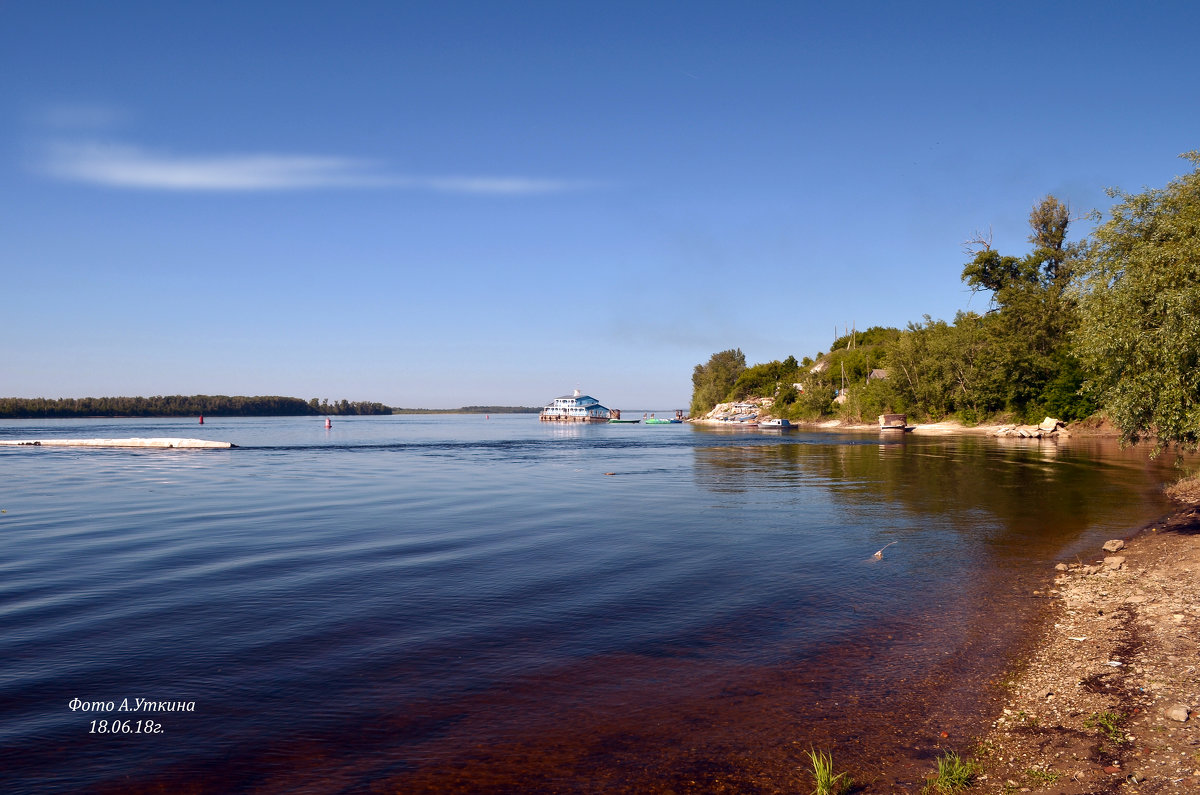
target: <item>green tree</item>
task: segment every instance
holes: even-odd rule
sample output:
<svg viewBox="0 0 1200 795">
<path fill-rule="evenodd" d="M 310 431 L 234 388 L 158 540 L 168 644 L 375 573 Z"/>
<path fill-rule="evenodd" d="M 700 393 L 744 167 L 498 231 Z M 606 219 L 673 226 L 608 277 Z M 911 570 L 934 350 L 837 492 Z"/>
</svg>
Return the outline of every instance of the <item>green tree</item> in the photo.
<svg viewBox="0 0 1200 795">
<path fill-rule="evenodd" d="M 776 361 L 757 364 L 742 371 L 728 395 L 736 400 L 740 400 L 752 397 L 770 397 L 775 395 L 785 371 L 783 363 Z"/>
<path fill-rule="evenodd" d="M 951 399 L 954 388 L 954 378 L 951 369 L 954 349 L 953 328 L 941 320 L 934 321 L 927 314 L 923 325 L 910 323 L 906 332 L 897 339 L 889 351 L 889 379 L 893 382 L 897 408 L 903 411 L 939 418 L 950 413 L 952 406 Z"/>
<path fill-rule="evenodd" d="M 987 334 L 986 344 L 975 334 L 972 341 L 986 349 L 976 349 L 976 360 L 992 368 L 992 377 L 978 379 L 970 406 L 959 406 L 975 416 L 1000 409 L 1036 420 L 1038 414 L 1051 410 L 1070 421 L 1089 414 L 1093 404 L 1079 395 L 1079 367 L 1072 351 L 1070 336 L 1079 323 L 1075 295 L 1069 288 L 1077 270 L 1082 244 L 1066 242 L 1070 218 L 1069 207 L 1050 194 L 1032 208 L 1029 216 L 1031 252 L 1022 258 L 1001 255 L 985 240 L 973 241 L 984 246 L 964 268 L 962 278 L 974 291 L 991 290 L 993 306 L 984 323 L 976 322 L 974 331 Z"/>
<path fill-rule="evenodd" d="M 851 409 L 865 415 L 889 409 L 922 417 L 939 418 L 955 413 L 965 422 L 977 422 L 1003 407 L 1001 377 L 995 366 L 997 316 L 958 312 L 952 325 L 926 316 L 923 324 L 909 324 L 908 330 L 898 336 L 887 349 L 887 368 L 889 376 L 886 383 L 873 382 L 869 391 L 851 405 Z"/>
<path fill-rule="evenodd" d="M 1044 289 L 1054 286 L 1064 287 L 1069 283 L 1074 272 L 1072 265 L 1079 252 L 1080 244 L 1068 244 L 1066 237 L 1071 218 L 1069 207 L 1052 195 L 1048 195 L 1032 208 L 1029 217 L 1031 232 L 1028 238 L 1034 249 L 1025 257 L 1002 256 L 991 247 L 990 239 L 977 238 L 967 245 L 978 248 L 972 261 L 964 267 L 962 278 L 973 291 L 988 290 L 993 293 L 993 300 L 1002 308 L 1019 296 L 1021 291 L 1030 287 Z"/>
<path fill-rule="evenodd" d="M 706 413 L 725 399 L 743 372 L 747 369 L 745 356 L 739 348 L 714 353 L 706 364 L 696 366 L 693 373 L 693 393 L 690 410 L 691 417 L 698 417 Z"/>
<path fill-rule="evenodd" d="M 1182 155 L 1193 164 L 1192 172 L 1171 181 L 1165 188 L 1133 194 L 1112 190 L 1110 196 L 1120 200 L 1110 211 L 1110 219 L 1096 230 L 1087 253 L 1081 300 L 1081 326 L 1076 336 L 1078 354 L 1090 376 L 1089 384 L 1125 441 L 1134 442 L 1145 436 L 1155 437 L 1155 455 L 1168 445 L 1194 451 L 1200 443 L 1200 151 Z"/>
<path fill-rule="evenodd" d="M 1069 245 L 1065 240 L 1070 220 L 1069 207 L 1051 195 L 1047 195 L 1031 212 L 1029 219 L 1032 232 L 1028 239 L 1035 249 L 1026 259 L 1027 267 L 1044 286 L 1056 284 L 1067 285 L 1072 275 L 1072 270 L 1069 266 L 1077 252 L 1077 247 Z"/>
</svg>

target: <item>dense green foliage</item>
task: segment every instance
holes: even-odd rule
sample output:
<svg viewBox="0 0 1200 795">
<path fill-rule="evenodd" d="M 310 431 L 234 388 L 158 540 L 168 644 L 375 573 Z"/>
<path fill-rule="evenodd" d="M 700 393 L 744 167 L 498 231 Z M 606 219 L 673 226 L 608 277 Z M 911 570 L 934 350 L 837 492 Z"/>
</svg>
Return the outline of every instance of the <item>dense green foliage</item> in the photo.
<svg viewBox="0 0 1200 795">
<path fill-rule="evenodd" d="M 691 417 L 699 416 L 711 410 L 717 403 L 722 402 L 746 369 L 745 357 L 741 349 L 731 349 L 712 354 L 707 364 L 696 366 L 693 373 L 693 394 L 690 411 Z"/>
<path fill-rule="evenodd" d="M 314 398 L 309 401 L 310 413 L 341 415 L 384 415 L 393 413 L 391 408 L 379 403 L 371 402 L 352 402 L 344 399 L 331 403 L 326 400 L 319 400 Z"/>
<path fill-rule="evenodd" d="M 774 396 L 782 383 L 789 383 L 799 378 L 799 366 L 792 357 L 790 365 L 777 361 L 754 365 L 744 370 L 737 379 L 727 397 L 734 400 L 742 400 L 753 397 Z"/>
<path fill-rule="evenodd" d="M 1078 336 L 1078 349 L 1093 391 L 1099 396 L 1110 418 L 1129 442 L 1149 434 L 1156 437 L 1156 451 L 1171 443 L 1193 451 L 1200 442 L 1200 152 L 1184 156 L 1194 164 L 1193 172 L 1170 182 L 1166 188 L 1134 194 L 1111 192 L 1120 202 L 1112 209 L 1110 219 L 1096 231 L 1086 254 L 1081 301 L 1082 328 Z"/>
<path fill-rule="evenodd" d="M 998 252 L 989 240 L 975 239 L 961 275 L 966 286 L 988 297 L 984 312 L 958 312 L 952 323 L 928 317 L 901 329 L 877 327 L 836 338 L 830 351 L 798 363 L 794 357 L 746 367 L 740 350 L 717 354 L 694 374 L 692 416 L 699 416 L 721 401 L 774 398 L 770 413 L 792 419 L 842 418 L 871 419 L 882 413 L 905 413 L 918 420 L 956 417 L 969 423 L 990 420 L 1036 421 L 1047 415 L 1071 422 L 1104 411 L 1129 441 L 1153 435 L 1159 448 L 1173 444 L 1190 451 L 1200 447 L 1200 153 L 1190 153 L 1194 170 L 1162 189 L 1133 194 L 1112 192 L 1119 201 L 1107 221 L 1087 239 L 1069 243 L 1070 208 L 1051 195 L 1039 201 L 1029 214 L 1031 249 L 1022 256 Z M 736 353 L 742 362 L 735 378 L 716 361 Z"/>
<path fill-rule="evenodd" d="M 0 398 L 0 418 L 140 417 L 223 416 L 299 416 L 323 414 L 391 414 L 391 409 L 378 403 L 340 401 L 332 403 L 315 399 L 307 403 L 299 398 L 272 396 L 216 396 L 202 395 L 184 396 L 177 395 L 146 397 L 100 397 L 48 399 L 42 398 Z"/>
</svg>

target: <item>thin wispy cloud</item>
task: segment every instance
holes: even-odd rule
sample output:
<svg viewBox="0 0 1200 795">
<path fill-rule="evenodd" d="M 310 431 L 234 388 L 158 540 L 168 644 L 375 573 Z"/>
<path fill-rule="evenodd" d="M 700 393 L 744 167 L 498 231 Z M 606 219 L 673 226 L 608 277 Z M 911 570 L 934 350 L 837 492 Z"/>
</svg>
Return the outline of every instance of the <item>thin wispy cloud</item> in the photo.
<svg viewBox="0 0 1200 795">
<path fill-rule="evenodd" d="M 359 187 L 371 184 L 372 178 L 367 163 L 344 158 L 270 155 L 182 156 L 154 153 L 134 146 L 88 142 L 84 143 L 56 143 L 49 148 L 45 162 L 45 171 L 56 178 L 111 187 L 176 191 L 245 191 L 282 190 L 327 187 Z"/>
<path fill-rule="evenodd" d="M 525 195 L 556 193 L 589 187 L 585 182 L 517 177 L 453 176 L 421 177 L 389 173 L 384 164 L 377 161 L 344 157 L 265 153 L 237 155 L 185 155 L 154 151 L 133 145 L 93 141 L 57 141 L 46 148 L 39 170 L 56 179 L 115 188 L 185 192 L 221 192 L 285 191 L 327 188 L 393 188 L 464 194 Z"/>
</svg>

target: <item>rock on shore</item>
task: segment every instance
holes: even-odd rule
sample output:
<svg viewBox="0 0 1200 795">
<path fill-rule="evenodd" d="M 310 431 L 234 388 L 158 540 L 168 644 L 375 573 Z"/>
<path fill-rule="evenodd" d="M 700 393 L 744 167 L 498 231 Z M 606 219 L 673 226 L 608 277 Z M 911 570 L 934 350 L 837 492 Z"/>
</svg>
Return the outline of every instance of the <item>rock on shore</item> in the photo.
<svg viewBox="0 0 1200 795">
<path fill-rule="evenodd" d="M 768 413 L 774 402 L 774 398 L 766 397 L 753 397 L 743 401 L 720 403 L 701 417 L 693 418 L 693 421 L 713 421 L 728 422 L 740 417 L 748 421 L 756 421 L 761 418 L 766 419 L 770 417 Z"/>
<path fill-rule="evenodd" d="M 1003 425 L 988 434 L 992 436 L 1008 438 L 1031 438 L 1035 439 L 1050 438 L 1056 439 L 1069 437 L 1070 433 L 1067 429 L 1064 422 L 1055 418 L 1047 417 L 1037 425 Z"/>
<path fill-rule="evenodd" d="M 974 754 L 985 767 L 977 791 L 1002 793 L 1195 792 L 1200 785 L 1200 594 L 1200 514 L 1191 510 L 1154 525 L 1128 544 L 1110 541 L 1094 559 L 1059 563 L 1059 575 L 1049 595 L 1058 601 L 1040 648 L 1029 662 L 1013 674 L 1006 706 Z"/>
</svg>

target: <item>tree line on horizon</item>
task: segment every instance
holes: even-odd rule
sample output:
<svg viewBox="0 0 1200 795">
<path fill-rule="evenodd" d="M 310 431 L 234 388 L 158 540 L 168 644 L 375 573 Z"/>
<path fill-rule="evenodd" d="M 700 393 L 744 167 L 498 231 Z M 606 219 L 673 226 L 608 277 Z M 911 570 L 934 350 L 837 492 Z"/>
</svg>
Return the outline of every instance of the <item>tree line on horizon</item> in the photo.
<svg viewBox="0 0 1200 795">
<path fill-rule="evenodd" d="M 409 408 L 396 408 L 392 411 L 397 414 L 536 414 L 541 412 L 541 407 L 513 406 L 464 406 L 459 408 L 443 409 Z"/>
<path fill-rule="evenodd" d="M 205 415 L 217 417 L 340 415 L 380 415 L 393 413 L 390 407 L 374 402 L 331 401 L 314 398 L 307 402 L 299 398 L 276 396 L 173 395 L 146 397 L 97 397 L 49 399 L 43 398 L 0 398 L 0 419 L 111 417 L 179 417 Z"/>
<path fill-rule="evenodd" d="M 758 397 L 775 398 L 772 414 L 802 421 L 836 417 L 861 421 L 886 413 L 905 413 L 921 421 L 954 417 L 968 424 L 999 420 L 1036 422 L 1046 415 L 1073 422 L 1101 413 L 1119 429 L 1126 443 L 1153 436 L 1156 453 L 1169 444 L 1188 451 L 1200 447 L 1200 151 L 1182 155 L 1194 169 L 1163 187 L 1134 194 L 1109 190 L 1115 202 L 1106 221 L 1080 240 L 1068 243 L 1068 229 L 1074 220 L 1067 205 L 1048 194 L 1030 212 L 1030 249 L 1023 254 L 1000 253 L 983 235 L 969 241 L 961 279 L 974 292 L 990 295 L 985 312 L 959 311 L 951 322 L 926 316 L 902 329 L 878 326 L 840 336 L 826 353 L 747 366 L 740 348 L 718 352 L 694 369 L 691 416 L 701 416 L 719 403 Z"/>
</svg>

